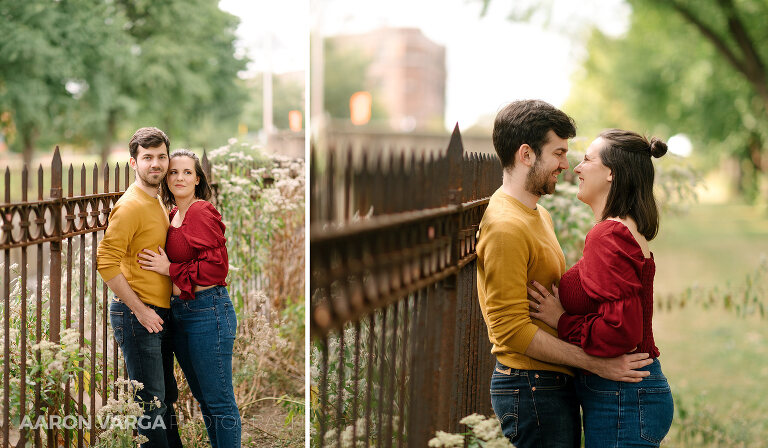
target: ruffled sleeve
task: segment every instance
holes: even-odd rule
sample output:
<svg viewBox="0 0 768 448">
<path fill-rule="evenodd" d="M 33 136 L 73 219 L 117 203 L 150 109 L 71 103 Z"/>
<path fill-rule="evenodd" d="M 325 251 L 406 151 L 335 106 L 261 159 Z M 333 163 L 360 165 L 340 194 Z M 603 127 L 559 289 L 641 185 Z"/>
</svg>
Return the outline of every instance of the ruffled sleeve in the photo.
<svg viewBox="0 0 768 448">
<path fill-rule="evenodd" d="M 228 258 L 226 249 L 225 226 L 219 213 L 211 203 L 200 201 L 191 206 L 186 215 L 181 230 L 183 235 L 187 242 L 197 253 L 196 258 L 187 262 L 177 263 L 171 263 L 169 271 L 172 280 L 182 291 L 180 298 L 184 300 L 190 300 L 194 298 L 193 288 L 197 285 L 205 286 L 218 284 L 223 285 L 228 271 Z"/>
<path fill-rule="evenodd" d="M 558 333 L 561 339 L 580 346 L 588 354 L 604 357 L 613 357 L 634 351 L 642 339 L 643 322 L 640 294 L 642 286 L 640 278 L 643 262 L 642 251 L 629 230 L 621 223 L 609 220 L 598 224 L 588 235 L 585 243 L 584 254 L 579 267 L 581 286 L 590 298 L 598 303 L 598 312 L 585 315 L 573 315 L 563 314 L 558 323 Z"/>
</svg>

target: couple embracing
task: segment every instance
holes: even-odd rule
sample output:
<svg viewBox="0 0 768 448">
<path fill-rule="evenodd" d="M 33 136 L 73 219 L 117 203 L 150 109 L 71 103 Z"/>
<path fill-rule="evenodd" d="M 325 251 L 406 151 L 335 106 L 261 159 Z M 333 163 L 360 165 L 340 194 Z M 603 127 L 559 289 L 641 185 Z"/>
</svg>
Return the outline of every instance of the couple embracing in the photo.
<svg viewBox="0 0 768 448">
<path fill-rule="evenodd" d="M 138 432 L 148 440 L 141 447 L 182 447 L 173 406 L 179 396 L 173 372 L 173 360 L 175 355 L 194 396 L 199 403 L 211 444 L 215 447 L 240 447 L 241 423 L 232 385 L 232 352 L 237 323 L 235 313 L 224 282 L 229 269 L 222 217 L 209 201 L 212 191 L 198 158 L 192 151 L 181 149 L 169 153 L 170 141 L 163 131 L 152 127 L 138 129 L 129 142 L 130 164 L 136 174 L 136 179 L 110 211 L 108 227 L 98 249 L 97 261 L 99 273 L 115 295 L 109 308 L 110 320 L 116 340 L 123 354 L 129 378 L 144 384 L 136 394 L 145 411 L 138 423 Z"/>
<path fill-rule="evenodd" d="M 587 234 L 582 258 L 568 270 L 549 213 L 537 203 L 542 195 L 553 193 L 559 173 L 569 168 L 567 159 L 568 139 L 576 135 L 573 119 L 543 101 L 530 100 L 511 103 L 496 116 L 492 139 L 503 168 L 503 184 L 491 198 L 480 225 L 477 253 L 477 279 L 479 300 L 497 362 L 491 377 L 491 402 L 505 435 L 518 447 L 580 447 L 581 437 L 580 407 L 586 447 L 659 446 L 672 424 L 673 402 L 669 384 L 662 373 L 652 331 L 654 260 L 647 243 L 658 234 L 659 216 L 653 192 L 654 168 L 650 158 L 665 155 L 667 146 L 661 141 L 618 129 L 605 130 L 590 144 L 582 161 L 573 169 L 579 180 L 578 199 L 591 207 L 597 224 Z"/>
</svg>

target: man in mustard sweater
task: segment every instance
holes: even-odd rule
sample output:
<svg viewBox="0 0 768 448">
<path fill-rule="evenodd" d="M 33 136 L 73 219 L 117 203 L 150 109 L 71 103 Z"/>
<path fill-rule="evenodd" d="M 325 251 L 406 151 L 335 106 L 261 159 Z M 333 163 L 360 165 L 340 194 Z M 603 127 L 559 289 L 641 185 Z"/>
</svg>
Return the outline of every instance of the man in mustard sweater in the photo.
<svg viewBox="0 0 768 448">
<path fill-rule="evenodd" d="M 611 359 L 589 356 L 580 348 L 557 339 L 557 330 L 530 316 L 527 285 L 534 280 L 551 290 L 565 271 L 565 259 L 555 235 L 551 216 L 537 201 L 542 195 L 554 193 L 558 174 L 569 167 L 567 159 L 568 140 L 576 134 L 573 119 L 544 101 L 527 100 L 510 103 L 496 117 L 493 133 L 493 143 L 503 168 L 503 184 L 492 196 L 481 221 L 477 249 L 477 280 L 479 301 L 497 361 L 491 380 L 491 401 L 504 433 L 518 448 L 537 447 L 579 447 L 581 428 L 578 404 L 573 387 L 573 371 L 568 366 L 580 367 L 612 380 L 637 382 L 649 373 L 632 370 L 651 363 L 647 354 L 633 354 Z"/>
<path fill-rule="evenodd" d="M 129 142 L 130 164 L 136 174 L 136 180 L 119 199 L 110 213 L 108 227 L 97 251 L 97 267 L 101 276 L 116 296 L 110 307 L 110 322 L 126 363 L 129 379 L 143 383 L 143 388 L 137 394 L 144 408 L 144 414 L 138 423 L 138 432 L 149 440 L 141 447 L 182 447 L 172 405 L 178 398 L 177 384 L 173 375 L 173 355 L 170 330 L 170 298 L 172 287 L 169 277 L 142 269 L 138 263 L 138 254 L 144 249 L 157 250 L 165 245 L 169 223 L 168 214 L 158 198 L 158 189 L 166 173 L 169 163 L 169 140 L 164 132 L 156 128 L 140 128 Z"/>
</svg>

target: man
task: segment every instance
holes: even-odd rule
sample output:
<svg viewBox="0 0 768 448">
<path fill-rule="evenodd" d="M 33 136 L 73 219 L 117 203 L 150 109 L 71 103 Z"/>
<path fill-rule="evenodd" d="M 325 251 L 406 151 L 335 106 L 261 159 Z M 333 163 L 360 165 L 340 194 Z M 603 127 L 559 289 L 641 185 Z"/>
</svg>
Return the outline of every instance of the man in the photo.
<svg viewBox="0 0 768 448">
<path fill-rule="evenodd" d="M 160 247 L 164 248 L 169 224 L 168 215 L 158 197 L 158 189 L 169 166 L 169 140 L 164 132 L 156 128 L 150 127 L 137 130 L 129 142 L 130 164 L 136 174 L 136 179 L 116 203 L 109 216 L 109 224 L 97 252 L 98 272 L 116 296 L 110 307 L 110 319 L 116 339 L 124 356 L 129 378 L 142 383 L 144 387 L 137 394 L 144 408 L 144 414 L 138 423 L 138 432 L 149 439 L 142 447 L 181 447 L 173 406 L 178 396 L 177 384 L 173 375 L 173 356 L 170 331 L 170 299 L 172 287 L 169 277 L 141 268 L 138 262 L 138 254 L 144 249 L 156 250 Z"/>
<path fill-rule="evenodd" d="M 504 433 L 518 448 L 537 447 L 579 447 L 581 430 L 579 408 L 573 387 L 573 372 L 567 365 L 591 371 L 611 380 L 637 382 L 649 373 L 632 370 L 650 364 L 647 354 L 633 354 L 611 359 L 589 356 L 580 348 L 557 339 L 557 330 L 530 316 L 527 289 L 529 282 L 536 281 L 550 290 L 565 271 L 565 259 L 555 235 L 551 216 L 537 202 L 542 195 L 554 193 L 558 174 L 569 167 L 566 156 L 568 140 L 576 135 L 573 119 L 544 101 L 529 100 L 510 103 L 496 117 L 493 133 L 493 143 L 503 168 L 503 184 L 492 196 L 481 221 L 477 249 L 477 280 L 479 301 L 497 361 L 491 381 L 491 401 Z"/>
</svg>

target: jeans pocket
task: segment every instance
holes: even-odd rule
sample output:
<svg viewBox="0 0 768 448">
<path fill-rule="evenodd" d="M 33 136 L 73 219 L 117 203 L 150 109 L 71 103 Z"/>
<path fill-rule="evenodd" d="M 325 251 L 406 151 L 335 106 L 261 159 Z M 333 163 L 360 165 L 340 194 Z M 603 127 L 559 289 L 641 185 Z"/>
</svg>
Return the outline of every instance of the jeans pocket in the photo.
<svg viewBox="0 0 768 448">
<path fill-rule="evenodd" d="M 123 311 L 110 311 L 110 323 L 113 329 L 114 336 L 118 346 L 122 346 L 124 340 L 123 327 Z"/>
<path fill-rule="evenodd" d="M 638 390 L 639 415 L 640 421 L 641 437 L 650 442 L 659 444 L 669 431 L 673 419 L 674 405 L 670 387 L 664 387 L 662 388 L 642 388 Z"/>
<path fill-rule="evenodd" d="M 196 299 L 184 301 L 184 308 L 189 311 L 198 313 L 209 312 L 215 309 L 214 303 L 206 298 L 201 299 Z"/>
<path fill-rule="evenodd" d="M 585 389 L 592 393 L 603 395 L 609 395 L 618 396 L 619 392 L 619 386 L 617 382 L 609 380 L 607 380 L 596 375 L 582 375 L 580 378 Z"/>
<path fill-rule="evenodd" d="M 565 388 L 568 384 L 568 375 L 563 373 L 557 374 L 552 374 L 548 373 L 544 374 L 535 374 L 532 380 L 533 384 L 537 390 L 559 390 Z"/>
<path fill-rule="evenodd" d="M 516 437 L 518 431 L 519 401 L 519 389 L 490 389 L 492 407 L 500 422 L 503 433 L 509 440 Z"/>
</svg>

